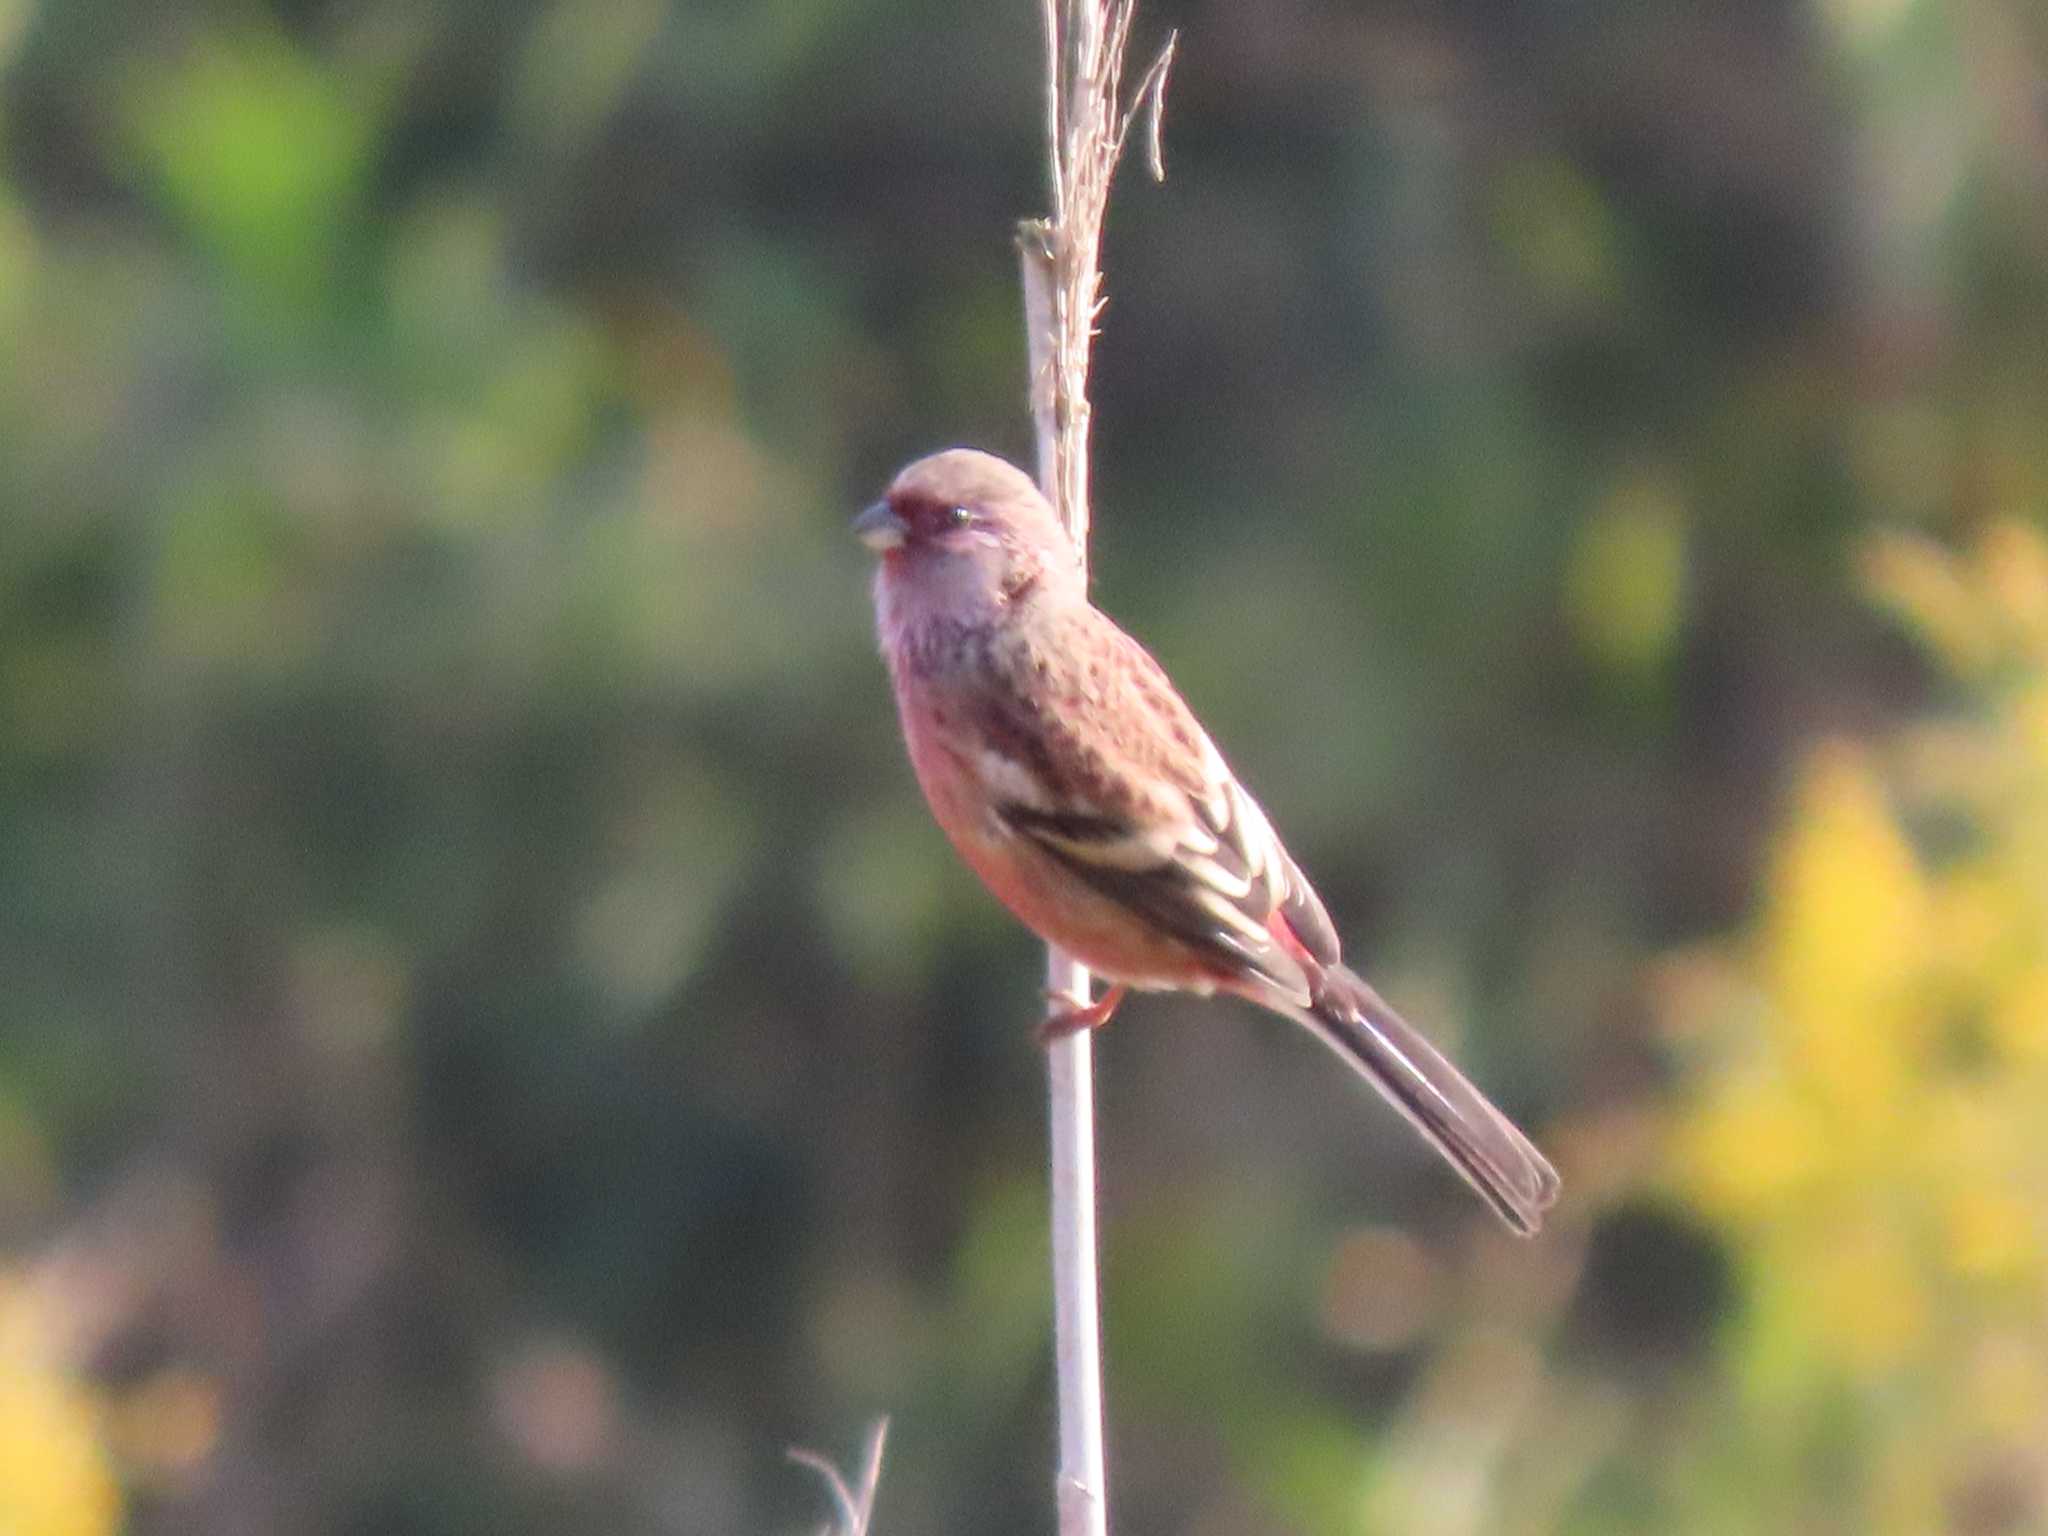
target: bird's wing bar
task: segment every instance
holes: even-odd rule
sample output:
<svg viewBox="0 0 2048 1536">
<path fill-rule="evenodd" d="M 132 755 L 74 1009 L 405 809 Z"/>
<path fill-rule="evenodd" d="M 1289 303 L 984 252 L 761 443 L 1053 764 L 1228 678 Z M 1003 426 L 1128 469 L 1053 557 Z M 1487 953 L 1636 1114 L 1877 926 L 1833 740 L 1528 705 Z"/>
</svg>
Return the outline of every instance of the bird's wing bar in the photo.
<svg viewBox="0 0 2048 1536">
<path fill-rule="evenodd" d="M 1277 907 L 1292 933 L 1313 960 L 1323 967 L 1339 963 L 1341 954 L 1338 936 L 1323 903 L 1277 837 L 1258 804 L 1232 777 L 1205 803 L 1198 803 L 1197 815 L 1220 843 L 1216 858 L 1233 870 L 1244 870 L 1266 891 L 1265 918 Z"/>
<path fill-rule="evenodd" d="M 1211 764 L 1211 793 L 1193 803 L 1197 820 L 1219 845 L 1211 857 L 1225 872 L 1242 877 L 1251 888 L 1246 899 L 1262 895 L 1263 903 L 1257 913 L 1263 925 L 1276 906 L 1294 936 L 1318 966 L 1339 964 L 1342 950 L 1334 926 L 1320 898 L 1277 837 L 1259 805 L 1234 778 L 1204 738 Z"/>
<path fill-rule="evenodd" d="M 997 807 L 997 815 L 1013 834 L 1030 840 L 1105 896 L 1232 971 L 1261 977 L 1292 998 L 1306 1001 L 1311 987 L 1303 966 L 1276 941 L 1269 927 L 1278 882 L 1269 864 L 1250 857 L 1242 844 L 1211 832 L 1212 822 L 1202 815 L 1182 824 L 1142 827 L 1120 817 L 1073 811 L 1047 812 L 1014 803 Z"/>
</svg>

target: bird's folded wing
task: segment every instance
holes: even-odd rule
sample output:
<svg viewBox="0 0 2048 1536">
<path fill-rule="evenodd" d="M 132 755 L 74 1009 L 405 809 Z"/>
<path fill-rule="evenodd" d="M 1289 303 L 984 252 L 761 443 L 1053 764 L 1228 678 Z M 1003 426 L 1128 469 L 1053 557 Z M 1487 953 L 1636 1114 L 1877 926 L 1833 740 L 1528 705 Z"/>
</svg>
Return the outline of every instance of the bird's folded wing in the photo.
<svg viewBox="0 0 2048 1536">
<path fill-rule="evenodd" d="M 1044 813 L 1013 805 L 999 808 L 998 814 L 1013 835 L 1033 842 L 1097 892 L 1124 907 L 1153 930 L 1175 938 L 1228 973 L 1257 975 L 1304 1004 L 1309 996 L 1308 978 L 1256 915 L 1261 906 L 1271 909 L 1259 886 L 1231 876 L 1204 849 L 1205 841 L 1196 833 L 1192 842 L 1131 828 L 1127 823 L 1069 813 Z"/>
<path fill-rule="evenodd" d="M 1011 834 L 1031 841 L 1104 895 L 1238 975 L 1261 978 L 1301 1005 L 1311 992 L 1310 969 L 1338 961 L 1338 941 L 1323 905 L 1276 837 L 1261 808 L 1241 786 L 1150 655 L 1098 614 L 1090 615 L 1100 626 L 1054 654 L 1027 658 L 1040 672 L 1034 688 L 1003 691 L 991 698 L 981 723 L 980 765 L 1000 822 Z M 1311 963 L 1290 952 L 1273 931 L 1276 910 Z"/>
</svg>

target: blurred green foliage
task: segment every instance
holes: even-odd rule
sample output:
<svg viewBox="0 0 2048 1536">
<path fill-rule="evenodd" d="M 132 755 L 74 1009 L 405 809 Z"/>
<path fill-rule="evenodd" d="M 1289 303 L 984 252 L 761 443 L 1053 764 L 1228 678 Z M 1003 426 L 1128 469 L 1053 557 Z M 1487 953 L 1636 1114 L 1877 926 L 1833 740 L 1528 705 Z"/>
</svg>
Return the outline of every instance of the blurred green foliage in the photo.
<svg viewBox="0 0 2048 1536">
<path fill-rule="evenodd" d="M 808 1530 L 815 1491 L 781 1448 L 850 1449 L 873 1413 L 894 1413 L 884 1530 L 1043 1531 L 1051 1505 L 1034 949 L 949 859 L 904 772 L 845 519 L 904 457 L 956 440 L 1027 451 L 1010 224 L 1041 204 L 1035 7 L 757 0 L 0 0 L 0 1065 L 0 1526 L 29 1533 Z M 2048 1317 L 2043 1314 L 2043 511 L 2048 509 L 2048 25 L 2007 0 L 1564 6 L 1159 0 L 1146 25 L 1181 27 L 1163 188 L 1132 180 L 1115 207 L 1096 395 L 1099 592 L 1169 664 L 1339 911 L 1359 960 L 1560 1155 L 1568 1200 L 1541 1244 L 1517 1246 L 1318 1054 L 1227 1005 L 1138 1004 L 1100 1051 L 1114 1495 L 1123 1528 L 1239 1533 L 2023 1532 L 2048 1522 Z"/>
</svg>

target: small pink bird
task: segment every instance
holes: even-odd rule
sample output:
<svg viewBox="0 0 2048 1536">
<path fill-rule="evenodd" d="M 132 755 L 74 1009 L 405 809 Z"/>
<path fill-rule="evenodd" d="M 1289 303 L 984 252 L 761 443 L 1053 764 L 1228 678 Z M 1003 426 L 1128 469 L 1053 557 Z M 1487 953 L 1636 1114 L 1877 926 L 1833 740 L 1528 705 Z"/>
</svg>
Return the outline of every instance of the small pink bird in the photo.
<svg viewBox="0 0 2048 1536">
<path fill-rule="evenodd" d="M 1113 984 L 1099 1002 L 1050 1021 L 1051 1032 L 1105 1024 L 1128 989 L 1232 993 L 1301 1022 L 1369 1080 L 1520 1235 L 1533 1235 L 1560 1188 L 1554 1169 L 1522 1133 L 1340 959 L 1339 940 L 1323 904 L 1153 657 L 1089 602 L 1076 550 L 1034 481 L 1011 464 L 976 450 L 953 449 L 912 462 L 853 526 L 881 558 L 875 588 L 878 628 L 912 765 L 938 824 L 985 884 L 1025 924 Z"/>
</svg>

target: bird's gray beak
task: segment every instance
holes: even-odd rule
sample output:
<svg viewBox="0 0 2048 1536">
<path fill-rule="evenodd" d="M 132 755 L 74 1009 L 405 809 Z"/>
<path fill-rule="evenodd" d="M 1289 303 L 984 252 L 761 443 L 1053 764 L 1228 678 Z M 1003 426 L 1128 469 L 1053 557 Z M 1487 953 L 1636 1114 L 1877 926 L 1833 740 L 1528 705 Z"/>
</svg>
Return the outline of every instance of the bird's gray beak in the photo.
<svg viewBox="0 0 2048 1536">
<path fill-rule="evenodd" d="M 879 553 L 900 547 L 905 542 L 908 531 L 905 523 L 885 499 L 869 506 L 853 521 L 852 528 L 857 537 L 870 548 Z"/>
</svg>

